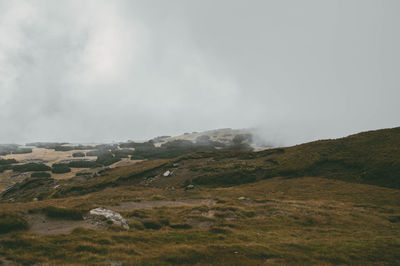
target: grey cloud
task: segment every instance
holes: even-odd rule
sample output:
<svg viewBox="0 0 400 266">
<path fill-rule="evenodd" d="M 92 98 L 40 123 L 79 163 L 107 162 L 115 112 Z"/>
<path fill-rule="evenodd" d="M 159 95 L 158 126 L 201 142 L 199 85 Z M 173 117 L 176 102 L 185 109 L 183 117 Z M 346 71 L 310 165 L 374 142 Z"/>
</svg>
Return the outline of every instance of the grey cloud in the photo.
<svg viewBox="0 0 400 266">
<path fill-rule="evenodd" d="M 344 1 L 163 1 L 0 1 L 0 125 L 0 142 L 51 141 L 93 142 L 148 138 L 153 136 L 228 127 L 239 128 L 255 126 L 268 141 L 286 145 L 322 138 L 339 137 L 362 130 L 397 126 L 400 121 L 397 100 L 400 95 L 399 85 L 400 37 L 398 12 L 400 5 L 397 1 L 352 0 Z"/>
</svg>

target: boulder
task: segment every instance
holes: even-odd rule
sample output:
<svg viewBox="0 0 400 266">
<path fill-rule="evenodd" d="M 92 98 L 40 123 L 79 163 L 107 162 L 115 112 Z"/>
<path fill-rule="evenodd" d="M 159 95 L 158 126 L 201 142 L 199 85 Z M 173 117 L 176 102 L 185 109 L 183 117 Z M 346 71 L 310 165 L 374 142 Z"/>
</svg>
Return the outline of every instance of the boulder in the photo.
<svg viewBox="0 0 400 266">
<path fill-rule="evenodd" d="M 166 177 L 170 176 L 171 174 L 172 176 L 172 172 L 168 170 L 165 172 L 164 172 L 163 176 Z"/>
<path fill-rule="evenodd" d="M 103 208 L 95 208 L 97 209 L 93 209 L 89 212 L 91 216 L 98 216 L 106 218 L 106 219 L 111 221 L 113 224 L 121 226 L 125 229 L 129 229 L 129 226 L 126 221 L 122 216 L 122 215 L 114 211 Z"/>
</svg>

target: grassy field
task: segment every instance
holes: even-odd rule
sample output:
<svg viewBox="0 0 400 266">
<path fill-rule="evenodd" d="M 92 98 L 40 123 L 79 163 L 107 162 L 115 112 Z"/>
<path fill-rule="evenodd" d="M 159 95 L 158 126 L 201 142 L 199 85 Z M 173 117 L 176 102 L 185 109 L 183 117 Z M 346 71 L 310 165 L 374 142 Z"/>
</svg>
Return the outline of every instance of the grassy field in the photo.
<svg viewBox="0 0 400 266">
<path fill-rule="evenodd" d="M 62 199 L 50 199 L 38 202 L 2 204 L 2 212 L 23 217 L 41 208 L 56 206 L 84 212 L 98 206 L 109 206 L 118 210 L 118 204 L 122 202 L 160 201 L 161 206 L 154 208 L 125 210 L 120 212 L 128 219 L 131 228 L 127 231 L 112 227 L 106 230 L 97 230 L 77 228 L 70 234 L 45 236 L 27 231 L 16 231 L 3 236 L 0 241 L 0 254 L 4 259 L 23 264 L 32 264 L 42 262 L 53 264 L 66 263 L 107 264 L 110 260 L 123 263 L 156 264 L 204 264 L 253 265 L 266 263 L 287 264 L 398 264 L 400 260 L 400 190 L 361 184 L 350 185 L 346 182 L 321 178 L 305 178 L 289 179 L 273 178 L 255 183 L 225 188 L 203 188 L 191 191 L 169 190 L 157 188 L 117 187 L 79 197 L 69 197 Z M 175 201 L 190 199 L 212 199 L 215 203 L 211 205 L 201 205 L 170 207 L 163 207 L 162 203 L 167 200 Z M 154 227 L 151 223 L 159 225 Z"/>
<path fill-rule="evenodd" d="M 260 152 L 217 152 L 193 154 L 174 159 L 144 161 L 133 165 L 122 165 L 103 173 L 97 178 L 61 180 L 38 179 L 22 184 L 20 190 L 4 195 L 0 207 L 0 225 L 8 230 L 0 234 L 0 262 L 27 265 L 37 264 L 138 265 L 258 265 L 262 264 L 315 265 L 355 264 L 360 265 L 400 265 L 400 212 L 399 165 L 400 130 L 396 128 L 364 133 L 337 140 L 320 141 L 282 149 L 273 149 Z M 111 224 L 99 226 L 89 224 L 85 217 L 90 209 L 102 207 L 122 213 L 130 227 L 128 231 Z M 173 174 L 163 176 L 168 169 Z"/>
</svg>

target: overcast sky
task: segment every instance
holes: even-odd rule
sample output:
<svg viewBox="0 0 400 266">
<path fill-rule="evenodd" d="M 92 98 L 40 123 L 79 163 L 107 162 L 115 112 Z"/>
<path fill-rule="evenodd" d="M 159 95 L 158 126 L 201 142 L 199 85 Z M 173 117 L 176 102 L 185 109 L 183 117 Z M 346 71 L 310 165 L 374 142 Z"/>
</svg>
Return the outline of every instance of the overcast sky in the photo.
<svg viewBox="0 0 400 266">
<path fill-rule="evenodd" d="M 131 1 L 102 0 L 88 1 L 44 1 L 0 0 L 0 143 L 39 141 L 103 142 L 150 138 L 159 135 L 174 135 L 186 132 L 228 127 L 235 128 L 259 127 L 267 140 L 286 145 L 324 138 L 334 138 L 365 130 L 400 126 L 400 1 L 370 0 L 317 0 L 235 1 L 231 0 Z"/>
</svg>

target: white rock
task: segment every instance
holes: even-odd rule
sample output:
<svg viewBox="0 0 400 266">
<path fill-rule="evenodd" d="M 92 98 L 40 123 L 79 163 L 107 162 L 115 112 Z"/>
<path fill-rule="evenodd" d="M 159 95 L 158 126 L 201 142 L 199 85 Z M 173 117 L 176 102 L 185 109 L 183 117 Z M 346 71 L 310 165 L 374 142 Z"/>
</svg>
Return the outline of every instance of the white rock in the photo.
<svg viewBox="0 0 400 266">
<path fill-rule="evenodd" d="M 97 216 L 102 216 L 111 221 L 115 224 L 121 226 L 125 229 L 129 229 L 129 226 L 126 221 L 122 216 L 122 215 L 114 211 L 103 208 L 98 208 L 90 210 L 90 215 Z"/>
<path fill-rule="evenodd" d="M 246 198 L 242 196 L 237 199 L 239 200 L 245 200 Z"/>
<path fill-rule="evenodd" d="M 162 175 L 165 177 L 167 177 L 171 175 L 172 173 L 172 172 L 168 170 Z"/>
</svg>

